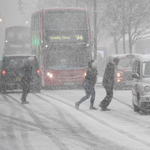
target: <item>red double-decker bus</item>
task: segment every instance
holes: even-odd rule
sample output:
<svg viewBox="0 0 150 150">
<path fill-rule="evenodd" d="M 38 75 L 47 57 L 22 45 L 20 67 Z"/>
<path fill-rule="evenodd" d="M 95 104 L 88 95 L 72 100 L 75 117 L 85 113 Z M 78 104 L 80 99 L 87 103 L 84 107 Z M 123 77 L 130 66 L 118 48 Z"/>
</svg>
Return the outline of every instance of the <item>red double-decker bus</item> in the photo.
<svg viewBox="0 0 150 150">
<path fill-rule="evenodd" d="M 30 41 L 30 28 L 25 26 L 12 26 L 5 29 L 5 38 L 4 51 L 4 55 L 25 54 L 31 54 Z"/>
<path fill-rule="evenodd" d="M 74 85 L 81 85 L 84 79 L 86 74 L 88 61 L 92 58 L 91 46 L 91 42 L 90 27 L 88 13 L 86 9 L 82 8 L 54 8 L 50 9 L 44 9 L 36 12 L 32 14 L 31 21 L 31 43 L 32 51 L 37 57 L 39 61 L 42 74 L 42 86 L 56 86 L 65 85 L 69 86 Z"/>
</svg>

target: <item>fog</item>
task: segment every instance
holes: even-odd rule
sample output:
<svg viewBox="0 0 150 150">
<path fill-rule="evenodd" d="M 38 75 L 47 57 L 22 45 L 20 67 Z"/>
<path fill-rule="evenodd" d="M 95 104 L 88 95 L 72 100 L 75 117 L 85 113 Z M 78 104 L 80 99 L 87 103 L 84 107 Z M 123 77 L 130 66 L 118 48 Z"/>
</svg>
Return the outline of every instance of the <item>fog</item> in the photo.
<svg viewBox="0 0 150 150">
<path fill-rule="evenodd" d="M 25 1 L 21 1 L 23 2 L 23 12 L 25 13 L 21 13 L 18 9 L 19 9 L 19 6 L 18 1 L 20 0 L 0 0 L 0 14 L 2 18 L 2 22 L 0 22 L 0 56 L 2 56 L 4 46 L 4 42 L 5 28 L 6 28 L 10 26 L 20 26 L 18 25 L 30 26 L 30 18 L 31 12 L 32 11 L 30 7 L 33 7 L 34 9 L 34 3 L 29 0 Z M 29 22 L 28 24 L 26 24 L 26 20 L 28 20 Z M 27 6 L 30 5 L 30 6 L 28 9 Z"/>
<path fill-rule="evenodd" d="M 60 7 L 83 7 L 87 9 L 89 16 L 90 23 L 91 29 L 91 46 L 93 53 L 96 48 L 102 55 L 102 57 L 106 57 L 111 54 L 128 53 L 140 53 L 145 54 L 150 53 L 149 47 L 150 47 L 149 37 L 149 33 L 150 25 L 149 26 L 150 19 L 149 15 L 150 5 L 149 0 L 138 1 L 136 0 L 129 1 L 129 0 L 125 1 L 115 0 L 110 1 L 102 0 L 55 0 L 57 1 L 51 0 L 0 0 L 0 16 L 4 20 L 0 24 L 0 56 L 2 55 L 4 46 L 4 36 L 5 28 L 11 26 L 20 26 L 18 25 L 30 26 L 31 22 L 30 23 L 31 14 L 36 11 L 43 8 Z M 129 10 L 132 10 L 133 12 L 129 14 Z M 134 17 L 134 20 L 129 19 Z M 131 24 L 131 27 L 127 26 Z M 21 3 L 19 6 L 19 1 Z M 25 22 L 28 21 L 28 24 Z M 97 25 L 95 28 L 95 24 Z M 130 28 L 130 32 L 128 32 Z M 147 10 L 145 11 L 142 10 Z"/>
</svg>

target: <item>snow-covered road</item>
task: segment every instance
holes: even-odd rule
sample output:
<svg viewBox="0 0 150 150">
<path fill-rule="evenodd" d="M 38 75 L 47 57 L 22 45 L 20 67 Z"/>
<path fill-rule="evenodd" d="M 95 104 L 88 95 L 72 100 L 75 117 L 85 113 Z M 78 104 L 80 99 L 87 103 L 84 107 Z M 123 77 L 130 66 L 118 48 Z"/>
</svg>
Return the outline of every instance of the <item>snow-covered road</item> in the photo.
<svg viewBox="0 0 150 150">
<path fill-rule="evenodd" d="M 99 108 L 96 110 L 89 110 L 89 100 L 88 100 L 81 104 L 79 110 L 75 110 L 74 103 L 84 96 L 84 90 L 44 90 L 39 94 L 30 93 L 27 98 L 30 103 L 27 105 L 22 105 L 20 102 L 21 92 L 13 93 L 11 92 L 5 95 L 0 94 L 0 150 L 62 150 L 150 150 L 150 140 L 149 142 L 150 134 L 150 123 L 149 116 L 143 116 L 133 111 L 132 103 L 131 98 L 131 91 L 114 91 L 114 97 L 109 107 L 112 111 L 102 112 L 98 106 L 98 105 L 105 95 L 104 89 L 96 86 L 96 94 L 95 107 Z"/>
</svg>

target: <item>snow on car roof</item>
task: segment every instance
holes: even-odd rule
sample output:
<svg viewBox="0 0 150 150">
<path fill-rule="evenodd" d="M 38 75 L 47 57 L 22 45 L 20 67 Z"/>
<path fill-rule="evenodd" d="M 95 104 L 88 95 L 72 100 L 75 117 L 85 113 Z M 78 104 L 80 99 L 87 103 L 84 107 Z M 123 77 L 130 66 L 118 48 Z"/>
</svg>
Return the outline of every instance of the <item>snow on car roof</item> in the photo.
<svg viewBox="0 0 150 150">
<path fill-rule="evenodd" d="M 143 62 L 146 61 L 150 61 L 150 54 L 146 54 L 142 55 L 143 54 L 140 55 L 136 58 L 140 58 Z"/>
<path fill-rule="evenodd" d="M 127 54 L 114 54 L 110 55 L 110 57 L 115 58 L 116 57 L 121 58 L 130 57 L 139 56 L 141 54 L 133 53 L 129 53 Z"/>
</svg>

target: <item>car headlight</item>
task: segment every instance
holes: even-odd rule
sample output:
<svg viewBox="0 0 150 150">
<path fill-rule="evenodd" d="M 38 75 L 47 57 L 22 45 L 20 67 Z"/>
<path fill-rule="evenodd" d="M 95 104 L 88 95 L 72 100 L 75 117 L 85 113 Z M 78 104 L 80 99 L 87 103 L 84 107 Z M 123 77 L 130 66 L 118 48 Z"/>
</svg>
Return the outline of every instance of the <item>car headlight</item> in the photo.
<svg viewBox="0 0 150 150">
<path fill-rule="evenodd" d="M 117 79 L 118 84 L 120 82 L 122 81 L 119 79 Z"/>
<path fill-rule="evenodd" d="M 145 86 L 144 89 L 145 92 L 150 92 L 150 86 Z"/>
<path fill-rule="evenodd" d="M 123 76 L 122 75 L 122 72 L 116 72 L 116 76 L 119 77 Z"/>
<path fill-rule="evenodd" d="M 48 72 L 47 73 L 47 77 L 48 75 L 51 79 L 53 76 L 54 75 Z"/>
<path fill-rule="evenodd" d="M 120 78 L 121 74 L 119 72 L 116 74 L 118 78 L 119 76 Z"/>
</svg>

